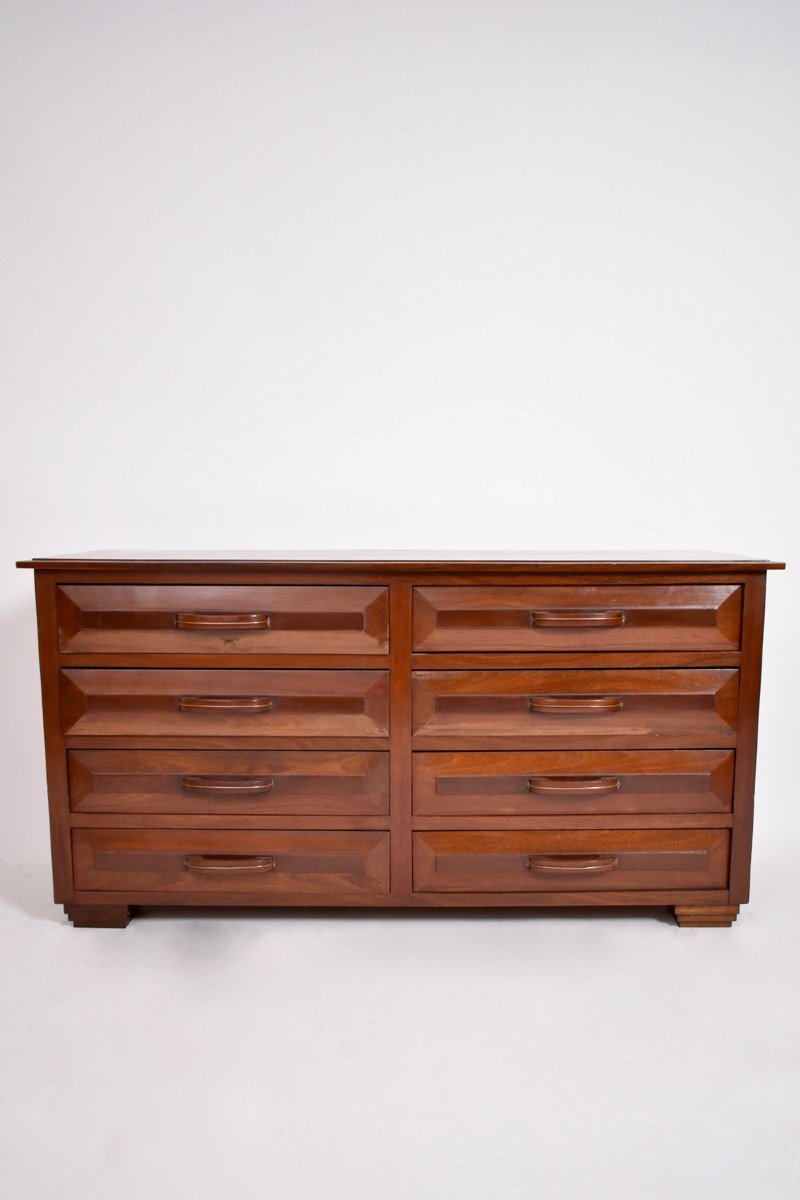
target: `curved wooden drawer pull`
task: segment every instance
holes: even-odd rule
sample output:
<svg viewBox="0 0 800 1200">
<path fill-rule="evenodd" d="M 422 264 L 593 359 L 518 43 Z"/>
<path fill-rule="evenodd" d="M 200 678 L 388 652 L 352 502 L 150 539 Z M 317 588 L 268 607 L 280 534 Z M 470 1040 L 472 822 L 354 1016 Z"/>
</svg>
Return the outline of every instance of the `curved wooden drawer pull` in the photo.
<svg viewBox="0 0 800 1200">
<path fill-rule="evenodd" d="M 533 777 L 528 779 L 528 790 L 532 793 L 541 795 L 560 794 L 583 794 L 600 795 L 614 792 L 620 789 L 620 779 L 616 777 L 601 777 L 564 776 L 560 777 Z"/>
<path fill-rule="evenodd" d="M 210 776 L 188 776 L 183 778 L 181 782 L 183 788 L 188 791 L 198 791 L 226 796 L 258 795 L 270 792 L 274 787 L 274 779 L 265 777 L 254 777 L 230 775 L 226 776 Z"/>
<path fill-rule="evenodd" d="M 268 614 L 262 613 L 177 613 L 175 617 L 175 624 L 178 629 L 187 630 L 243 630 L 266 629 L 270 628 L 270 618 Z"/>
<path fill-rule="evenodd" d="M 275 857 L 263 855 L 189 855 L 184 860 L 184 868 L 189 872 L 201 875 L 220 874 L 262 874 L 276 869 L 277 863 Z"/>
<path fill-rule="evenodd" d="M 236 711 L 256 713 L 270 711 L 273 706 L 272 698 L 255 696 L 249 697 L 221 696 L 180 696 L 177 701 L 179 711 L 186 712 L 215 711 Z"/>
<path fill-rule="evenodd" d="M 595 628 L 618 627 L 624 624 L 626 619 L 626 613 L 619 611 L 563 610 L 535 610 L 530 613 L 530 622 L 532 626 L 546 628 Z"/>
<path fill-rule="evenodd" d="M 618 859 L 612 855 L 531 855 L 527 861 L 527 868 L 532 871 L 537 870 L 555 872 L 590 872 L 599 873 L 611 871 L 617 867 Z"/>
<path fill-rule="evenodd" d="M 551 714 L 587 714 L 596 713 L 600 714 L 620 711 L 623 706 L 623 697 L 607 696 L 598 696 L 558 695 L 560 696 L 532 696 L 529 700 L 529 707 L 532 712 Z"/>
</svg>

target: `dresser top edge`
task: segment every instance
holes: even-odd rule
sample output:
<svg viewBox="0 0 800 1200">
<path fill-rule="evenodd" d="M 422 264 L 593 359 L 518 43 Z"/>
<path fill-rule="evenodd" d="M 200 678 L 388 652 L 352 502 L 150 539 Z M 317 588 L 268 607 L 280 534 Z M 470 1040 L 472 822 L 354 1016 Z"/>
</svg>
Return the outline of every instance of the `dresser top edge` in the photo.
<svg viewBox="0 0 800 1200">
<path fill-rule="evenodd" d="M 18 569 L 49 570 L 85 569 L 102 572 L 126 571 L 237 570 L 268 571 L 312 570 L 357 571 L 362 569 L 421 574 L 504 571 L 533 573 L 575 573 L 608 572 L 633 573 L 675 571 L 691 573 L 727 570 L 739 572 L 757 572 L 786 569 L 783 562 L 722 554 L 646 557 L 617 557 L 543 556 L 497 553 L 493 554 L 417 551 L 329 551 L 231 556 L 162 555 L 127 551 L 104 551 L 41 557 L 17 561 Z"/>
</svg>

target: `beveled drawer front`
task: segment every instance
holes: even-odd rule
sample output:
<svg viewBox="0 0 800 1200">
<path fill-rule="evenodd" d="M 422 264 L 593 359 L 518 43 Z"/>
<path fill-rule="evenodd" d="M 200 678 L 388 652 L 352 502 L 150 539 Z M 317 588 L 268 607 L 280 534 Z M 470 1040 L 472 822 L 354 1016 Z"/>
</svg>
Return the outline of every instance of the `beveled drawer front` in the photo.
<svg viewBox="0 0 800 1200">
<path fill-rule="evenodd" d="M 75 829 L 72 836 L 75 883 L 79 890 L 117 891 L 121 889 L 159 893 L 211 892 L 228 893 L 323 895 L 370 893 L 389 893 L 389 833 L 358 831 L 263 831 Z"/>
<path fill-rule="evenodd" d="M 207 654 L 278 653 L 327 654 L 384 654 L 388 652 L 388 589 L 381 587 L 344 586 L 120 585 L 63 585 L 58 588 L 59 647 L 62 653 L 166 653 Z"/>
<path fill-rule="evenodd" d="M 730 750 L 620 751 L 582 751 L 414 753 L 413 758 L 413 807 L 416 814 L 437 816 L 722 813 L 731 811 L 734 755 Z"/>
<path fill-rule="evenodd" d="M 741 588 L 736 585 L 608 586 L 550 586 L 532 587 L 502 586 L 419 587 L 414 590 L 414 649 L 430 651 L 709 650 L 738 650 L 741 618 Z"/>
<path fill-rule="evenodd" d="M 481 741 L 494 738 L 529 746 L 687 747 L 726 746 L 735 744 L 738 700 L 738 671 L 729 669 L 599 670 L 521 670 L 414 672 L 413 686 L 413 728 L 418 748 L 434 737 L 454 748 L 481 748 Z"/>
<path fill-rule="evenodd" d="M 626 890 L 726 888 L 730 840 L 728 830 L 682 829 L 678 830 L 648 830 L 513 832 L 419 832 L 414 835 L 414 887 L 416 891 L 453 892 L 622 891 Z"/>
<path fill-rule="evenodd" d="M 82 749 L 68 752 L 71 809 L 78 813 L 326 815 L 383 815 L 389 813 L 389 755 L 379 752 L 329 751 L 106 750 Z"/>
<path fill-rule="evenodd" d="M 388 734 L 388 673 L 380 671 L 326 670 L 162 670 L 73 668 L 60 671 L 62 727 L 67 734 L 122 737 L 149 736 L 302 736 L 319 737 L 380 736 Z"/>
</svg>

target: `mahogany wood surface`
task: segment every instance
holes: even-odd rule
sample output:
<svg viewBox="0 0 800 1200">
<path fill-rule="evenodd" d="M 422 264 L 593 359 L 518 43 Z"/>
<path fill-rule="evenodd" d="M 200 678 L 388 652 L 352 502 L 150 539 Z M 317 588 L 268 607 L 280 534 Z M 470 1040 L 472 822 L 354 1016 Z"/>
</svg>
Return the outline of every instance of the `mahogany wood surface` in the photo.
<svg viewBox="0 0 800 1200">
<path fill-rule="evenodd" d="M 389 753 L 337 751 L 158 751 L 113 749 L 109 750 L 73 750 L 68 753 L 71 810 L 77 813 L 153 814 L 262 815 L 384 815 L 389 813 Z"/>
<path fill-rule="evenodd" d="M 748 896 L 765 572 L 781 565 L 753 559 L 610 560 L 388 555 L 305 558 L 174 559 L 107 555 L 34 560 L 36 589 L 55 896 L 77 926 L 123 927 L 137 905 L 201 906 L 442 907 L 670 906 L 680 926 L 728 926 Z"/>
<path fill-rule="evenodd" d="M 735 745 L 738 701 L 738 672 L 734 670 L 577 670 L 569 668 L 564 670 L 528 671 L 519 670 L 414 672 L 413 742 L 419 749 L 436 741 L 436 747 L 476 748 L 501 740 L 503 746 L 558 747 L 667 747 L 730 746 Z"/>
<path fill-rule="evenodd" d="M 674 813 L 715 814 L 731 812 L 735 754 L 728 750 L 633 751 L 572 751 L 415 753 L 413 760 L 413 812 L 418 815 L 464 816 L 477 815 L 513 816 L 526 814 L 568 816 L 591 814 L 663 814 Z"/>
<path fill-rule="evenodd" d="M 387 735 L 389 678 L 386 672 L 311 670 L 278 671 L 246 670 L 210 670 L 88 669 L 63 669 L 60 676 L 64 733 L 132 739 L 141 736 L 178 735 L 185 739 L 204 735 L 231 739 L 241 735 L 331 737 Z"/>
<path fill-rule="evenodd" d="M 388 652 L 388 589 L 352 586 L 240 586 L 65 584 L 58 588 L 59 642 L 61 653 L 155 653 L 247 655 L 251 652 L 309 654 L 384 654 Z"/>
<path fill-rule="evenodd" d="M 73 832 L 73 852 L 76 884 L 79 889 L 104 891 L 129 888 L 138 891 L 163 892 L 204 890 L 211 894 L 241 891 L 264 894 L 281 893 L 303 897 L 334 890 L 343 894 L 389 890 L 389 834 L 363 831 L 196 830 L 191 827 L 177 830 L 78 829 Z M 261 862 L 272 867 L 261 871 Z"/>
<path fill-rule="evenodd" d="M 739 646 L 742 589 L 737 585 L 632 586 L 601 586 L 529 587 L 431 587 L 415 589 L 414 628 L 414 650 L 436 651 L 599 650 L 737 650 Z"/>
<path fill-rule="evenodd" d="M 619 830 L 508 832 L 416 832 L 414 836 L 414 882 L 416 890 L 445 891 L 590 890 L 597 887 L 612 890 L 677 887 L 722 887 L 727 881 L 730 833 L 723 830 Z"/>
<path fill-rule="evenodd" d="M 673 907 L 673 911 L 677 924 L 682 927 L 730 927 L 737 918 L 739 911 L 739 904 L 732 905 L 682 905 Z"/>
<path fill-rule="evenodd" d="M 78 904 L 73 903 L 64 906 L 68 918 L 76 928 L 125 928 L 137 910 L 135 906 L 124 904 L 109 905 L 103 904 Z"/>
</svg>

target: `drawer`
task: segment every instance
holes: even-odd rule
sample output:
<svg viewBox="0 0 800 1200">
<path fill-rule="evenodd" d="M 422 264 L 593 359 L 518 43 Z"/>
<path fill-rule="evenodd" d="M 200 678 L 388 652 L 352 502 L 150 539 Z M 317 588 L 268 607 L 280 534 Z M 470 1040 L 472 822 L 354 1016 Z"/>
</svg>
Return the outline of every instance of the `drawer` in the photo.
<svg viewBox="0 0 800 1200">
<path fill-rule="evenodd" d="M 438 748 L 481 748 L 481 740 L 502 739 L 508 745 L 635 748 L 640 747 L 703 747 L 735 744 L 738 701 L 738 671 L 729 669 L 636 670 L 522 670 L 414 672 L 413 685 L 413 727 L 417 748 L 433 737 L 445 743 Z"/>
<path fill-rule="evenodd" d="M 421 651 L 583 651 L 738 650 L 740 642 L 741 589 L 738 585 L 623 586 L 505 586 L 419 587 L 414 590 L 414 649 Z"/>
<path fill-rule="evenodd" d="M 74 668 L 60 671 L 62 729 L 67 734 L 122 737 L 217 736 L 304 736 L 317 737 L 382 736 L 388 734 L 389 706 L 388 672 L 376 671 L 324 670 L 186 670 L 94 669 Z"/>
<path fill-rule="evenodd" d="M 75 829 L 72 837 L 75 886 L 79 890 L 154 892 L 159 893 L 250 893 L 254 895 L 320 895 L 387 894 L 389 889 L 389 833 L 358 831 L 252 831 Z"/>
<path fill-rule="evenodd" d="M 415 814 L 437 816 L 481 816 L 617 814 L 718 814 L 730 812 L 732 804 L 734 753 L 728 750 L 619 751 L 581 751 L 414 753 L 413 758 L 413 807 Z"/>
<path fill-rule="evenodd" d="M 57 590 L 59 645 L 61 653 L 104 653 L 231 654 L 254 653 L 351 654 L 386 654 L 388 650 L 388 589 L 379 587 L 341 586 L 73 585 L 64 583 Z"/>
<path fill-rule="evenodd" d="M 675 830 L 631 830 L 520 832 L 421 832 L 414 835 L 414 889 L 423 892 L 516 892 L 591 891 L 606 892 L 634 890 L 727 888 L 730 833 L 726 830 Z"/>
<path fill-rule="evenodd" d="M 328 815 L 383 815 L 389 813 L 389 758 L 387 753 L 338 751 L 97 750 L 71 750 L 68 755 L 70 804 L 75 813 L 175 814 Z"/>
</svg>

